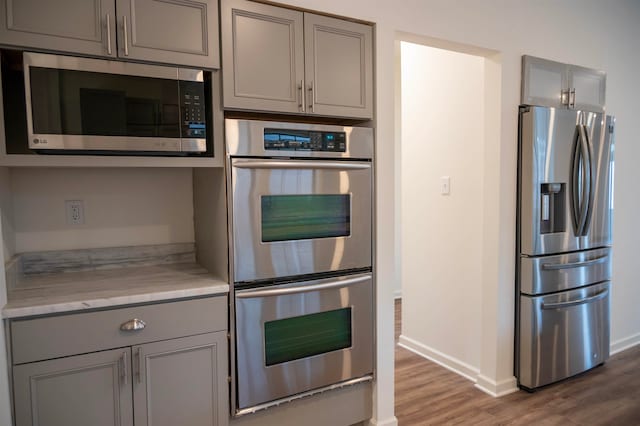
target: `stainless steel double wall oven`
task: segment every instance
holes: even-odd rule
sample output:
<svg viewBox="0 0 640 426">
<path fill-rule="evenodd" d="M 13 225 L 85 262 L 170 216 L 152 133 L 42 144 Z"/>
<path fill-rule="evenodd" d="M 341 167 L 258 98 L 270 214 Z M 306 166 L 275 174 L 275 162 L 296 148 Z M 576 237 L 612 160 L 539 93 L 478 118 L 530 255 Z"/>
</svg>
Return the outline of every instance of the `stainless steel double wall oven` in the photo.
<svg viewBox="0 0 640 426">
<path fill-rule="evenodd" d="M 306 395 L 371 379 L 373 371 L 373 332 L 374 328 L 372 266 L 373 156 L 373 129 L 365 128 L 227 119 L 225 123 L 229 173 L 229 195 L 232 274 L 233 281 L 232 316 L 233 345 L 232 388 L 235 415 L 240 415 Z"/>
</svg>

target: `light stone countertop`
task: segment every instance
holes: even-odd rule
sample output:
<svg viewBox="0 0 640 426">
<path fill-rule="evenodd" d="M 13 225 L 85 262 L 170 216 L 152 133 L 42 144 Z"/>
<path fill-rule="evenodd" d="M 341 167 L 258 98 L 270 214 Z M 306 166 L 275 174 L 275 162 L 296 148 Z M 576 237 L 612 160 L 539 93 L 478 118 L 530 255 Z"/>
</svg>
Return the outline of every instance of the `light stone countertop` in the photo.
<svg viewBox="0 0 640 426">
<path fill-rule="evenodd" d="M 8 290 L 8 301 L 2 310 L 2 318 L 14 318 L 84 310 L 150 302 L 210 295 L 219 295 L 228 294 L 229 284 L 217 279 L 202 267 L 195 263 L 175 263 L 171 264 L 126 267 L 113 269 L 31 275 L 20 277 L 20 284 Z"/>
</svg>

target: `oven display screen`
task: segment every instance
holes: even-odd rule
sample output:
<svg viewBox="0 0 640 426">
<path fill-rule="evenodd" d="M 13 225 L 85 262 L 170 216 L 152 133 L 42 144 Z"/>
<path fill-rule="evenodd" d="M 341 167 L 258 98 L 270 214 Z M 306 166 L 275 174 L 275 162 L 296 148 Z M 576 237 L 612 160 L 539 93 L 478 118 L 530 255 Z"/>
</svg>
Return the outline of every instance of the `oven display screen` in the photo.
<svg viewBox="0 0 640 426">
<path fill-rule="evenodd" d="M 278 364 L 347 348 L 352 346 L 352 307 L 266 322 L 264 326 L 265 336 L 265 358 L 266 366 Z"/>
<path fill-rule="evenodd" d="M 349 236 L 350 232 L 351 201 L 350 194 L 324 195 L 273 195 L 261 197 L 261 212 L 262 242 L 271 242 Z"/>
</svg>

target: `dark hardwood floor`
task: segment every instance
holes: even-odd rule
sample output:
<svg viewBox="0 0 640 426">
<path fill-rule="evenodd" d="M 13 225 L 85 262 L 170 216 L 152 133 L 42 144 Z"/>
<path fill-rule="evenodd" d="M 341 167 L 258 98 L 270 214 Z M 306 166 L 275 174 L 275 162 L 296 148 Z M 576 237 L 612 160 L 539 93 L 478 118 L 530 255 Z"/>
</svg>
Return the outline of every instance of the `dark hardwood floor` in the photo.
<svg viewBox="0 0 640 426">
<path fill-rule="evenodd" d="M 401 426 L 420 425 L 580 425 L 610 425 L 621 426 L 640 425 L 640 345 L 612 357 L 602 366 L 566 381 L 542 389 L 534 393 L 521 391 L 499 398 L 494 398 L 475 388 L 473 383 L 442 367 L 396 345 L 395 376 L 395 407 L 396 415 Z M 400 315 L 401 303 L 396 300 L 396 342 L 400 331 Z"/>
</svg>

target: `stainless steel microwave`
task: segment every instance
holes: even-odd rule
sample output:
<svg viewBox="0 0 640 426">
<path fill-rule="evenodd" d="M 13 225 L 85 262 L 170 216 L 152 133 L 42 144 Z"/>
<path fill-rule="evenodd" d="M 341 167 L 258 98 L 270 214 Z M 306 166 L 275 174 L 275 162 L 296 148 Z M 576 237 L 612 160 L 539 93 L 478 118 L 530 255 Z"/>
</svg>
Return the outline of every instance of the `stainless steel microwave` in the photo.
<svg viewBox="0 0 640 426">
<path fill-rule="evenodd" d="M 24 81 L 28 145 L 31 150 L 49 152 L 72 151 L 99 153 L 153 153 L 175 155 L 207 152 L 207 139 L 211 137 L 211 107 L 210 74 L 201 70 L 94 59 L 32 53 L 24 52 L 23 57 Z"/>
</svg>

